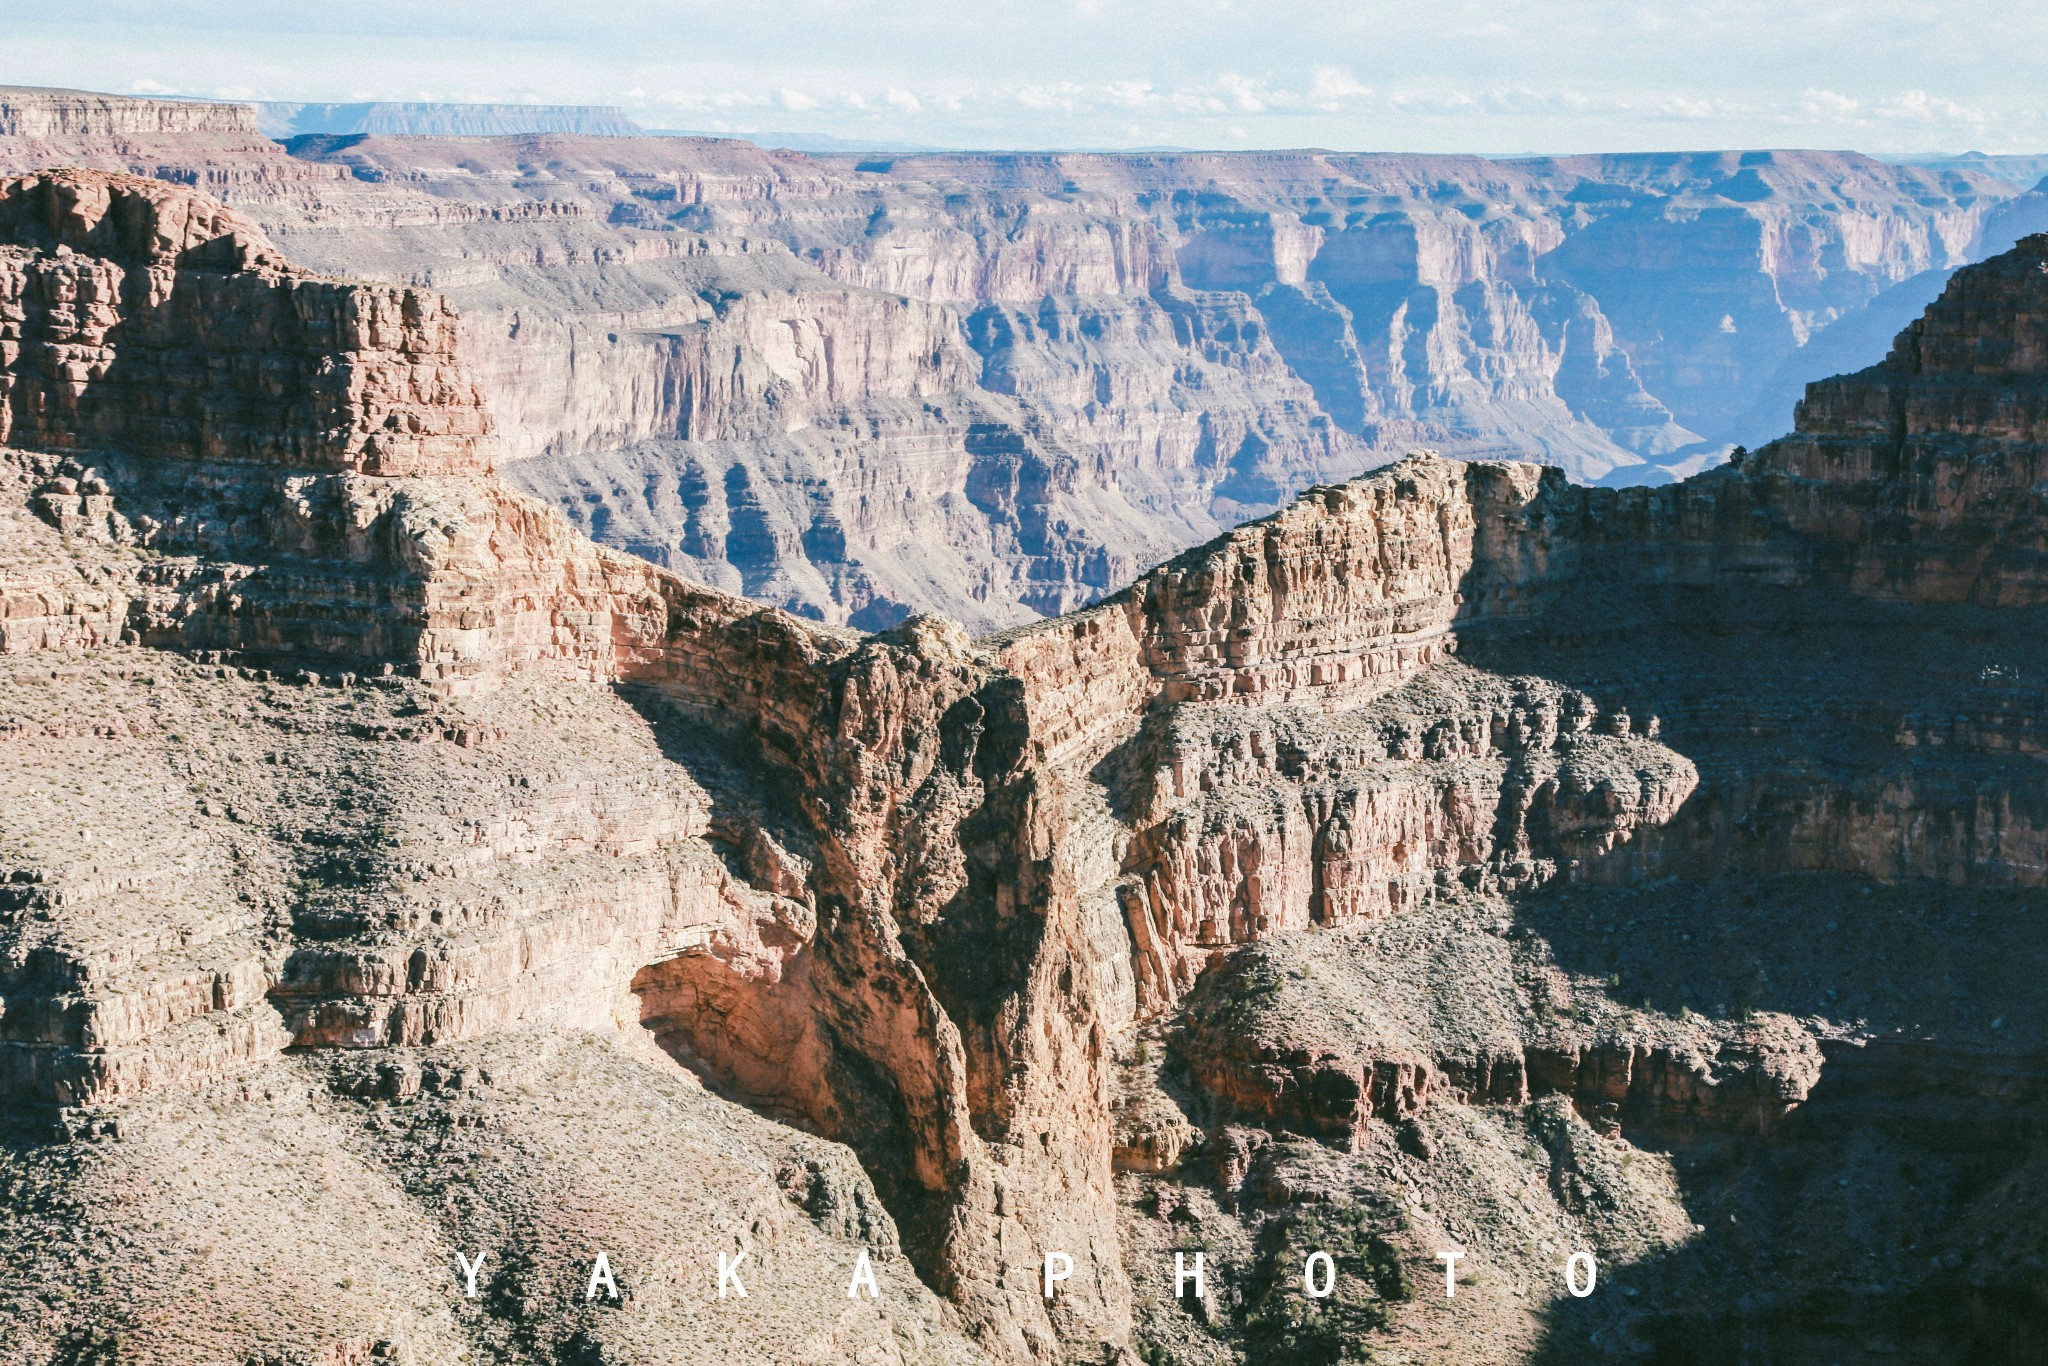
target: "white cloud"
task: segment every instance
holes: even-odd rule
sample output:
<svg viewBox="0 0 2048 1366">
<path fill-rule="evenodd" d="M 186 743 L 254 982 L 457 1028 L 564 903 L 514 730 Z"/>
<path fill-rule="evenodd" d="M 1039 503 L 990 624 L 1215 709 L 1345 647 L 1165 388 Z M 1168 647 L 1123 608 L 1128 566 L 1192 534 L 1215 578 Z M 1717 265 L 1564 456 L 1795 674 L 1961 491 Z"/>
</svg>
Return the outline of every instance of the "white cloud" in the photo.
<svg viewBox="0 0 2048 1366">
<path fill-rule="evenodd" d="M 1845 119 L 1854 115 L 1860 107 L 1860 101 L 1830 90 L 1808 89 L 1802 96 L 1810 115 L 1819 118 Z"/>
<path fill-rule="evenodd" d="M 1226 73 L 1220 79 L 1218 84 L 1224 98 L 1230 102 L 1236 110 L 1247 113 L 1263 113 L 1269 108 L 1269 98 L 1262 92 L 1260 84 L 1234 73 Z"/>
<path fill-rule="evenodd" d="M 693 113 L 740 110 L 767 107 L 771 102 L 768 97 L 750 92 L 729 90 L 725 91 L 683 91 L 671 92 L 652 102 L 658 107 Z"/>
<path fill-rule="evenodd" d="M 1317 66 L 1311 72 L 1307 94 L 1310 101 L 1322 110 L 1333 111 L 1342 108 L 1349 102 L 1369 99 L 1374 92 L 1370 88 L 1358 82 L 1349 70 L 1330 66 Z"/>
<path fill-rule="evenodd" d="M 1436 141 L 1497 150 L 1502 126 L 1514 128 L 1512 150 L 1532 150 L 1561 130 L 1584 148 L 1601 146 L 1598 135 L 1577 130 L 1616 127 L 1663 129 L 1644 145 L 1854 145 L 1874 133 L 1934 134 L 1960 147 L 2003 122 L 2001 112 L 1912 88 L 1860 98 L 1814 87 L 1777 99 L 1687 91 L 1599 91 L 1570 86 L 1497 85 L 1462 88 L 1433 84 L 1384 89 L 1368 86 L 1343 69 L 1317 66 L 1290 83 L 1224 72 L 1207 80 L 1161 85 L 1139 80 L 1069 81 L 926 90 L 894 85 L 869 90 L 780 88 L 771 94 L 736 89 L 675 92 L 645 100 L 647 107 L 679 114 L 736 116 L 753 109 L 807 117 L 821 130 L 889 128 L 893 135 L 972 145 L 975 137 L 952 129 L 1006 128 L 1021 113 L 1045 143 L 1086 143 L 1090 131 L 1103 143 L 1183 140 L 1193 145 L 1216 140 L 1261 145 L 1343 144 L 1348 139 L 1330 134 L 1330 120 L 1362 130 L 1348 140 L 1362 146 L 1387 140 L 1376 129 L 1426 130 Z M 1013 133 L 999 140 L 1022 146 Z"/>
<path fill-rule="evenodd" d="M 1923 90 L 1913 89 L 1895 97 L 1877 102 L 1873 110 L 1880 117 L 1889 117 L 1923 123 L 1964 123 L 1981 126 L 1997 122 L 2000 116 L 1988 110 L 1932 95 Z"/>
</svg>

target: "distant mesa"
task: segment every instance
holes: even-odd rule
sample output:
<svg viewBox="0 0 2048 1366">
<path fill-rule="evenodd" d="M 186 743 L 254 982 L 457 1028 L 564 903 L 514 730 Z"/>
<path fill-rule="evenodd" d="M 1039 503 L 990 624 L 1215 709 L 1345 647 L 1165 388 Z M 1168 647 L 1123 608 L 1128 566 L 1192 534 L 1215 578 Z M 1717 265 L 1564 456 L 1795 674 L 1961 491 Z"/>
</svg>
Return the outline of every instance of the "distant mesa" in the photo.
<svg viewBox="0 0 2048 1366">
<path fill-rule="evenodd" d="M 179 96 L 145 98 L 52 88 L 0 86 L 0 136 L 35 138 L 254 133 L 282 142 L 306 134 L 365 134 L 435 136 L 510 136 L 551 133 L 591 136 L 640 136 L 647 133 L 617 106 L 403 102 L 322 103 L 265 101 L 226 101 Z"/>
<path fill-rule="evenodd" d="M 253 133 L 258 130 L 247 106 L 233 103 L 195 100 L 182 101 L 142 99 L 99 93 L 40 87 L 0 86 L 0 137 L 32 139 L 73 138 L 99 138 L 112 136 Z"/>
<path fill-rule="evenodd" d="M 2035 187 L 2048 173 L 2048 154 L 1990 154 L 1972 151 L 1953 155 L 1927 155 L 1885 159 L 1936 170 L 1955 170 L 1984 174 L 2029 188 Z"/>
<path fill-rule="evenodd" d="M 280 141 L 307 134 L 369 134 L 443 136 L 507 136 L 553 133 L 593 136 L 642 136 L 646 131 L 615 105 L 476 104 L 421 102 L 312 103 L 263 101 L 254 103 L 258 125 L 264 134 Z"/>
</svg>

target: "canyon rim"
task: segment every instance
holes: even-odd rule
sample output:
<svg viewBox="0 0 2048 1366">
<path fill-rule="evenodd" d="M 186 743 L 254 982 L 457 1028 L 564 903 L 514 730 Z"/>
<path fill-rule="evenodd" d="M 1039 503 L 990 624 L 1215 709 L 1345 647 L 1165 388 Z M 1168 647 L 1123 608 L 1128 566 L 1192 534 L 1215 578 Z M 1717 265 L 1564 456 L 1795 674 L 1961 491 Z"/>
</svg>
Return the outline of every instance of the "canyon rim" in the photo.
<svg viewBox="0 0 2048 1366">
<path fill-rule="evenodd" d="M 1515 160 L 1276 154 L 814 156 L 630 130 L 265 133 L 245 106 L 7 90 L 0 120 L 0 1361 L 30 1363 L 1296 1362 L 2030 1360 L 2041 1351 L 2048 866 L 2048 249 L 2034 192 L 1977 171 L 1808 152 Z M 1773 428 L 1738 444 L 1807 341 L 1870 326 L 1903 308 L 1882 359 L 1809 384 Z M 1203 1294 L 1177 1294 L 1175 1260 L 1201 1254 Z M 1311 1253 L 1332 1265 L 1332 1295 L 1300 1290 Z M 1590 1295 L 1563 1279 L 1576 1253 L 1599 1268 Z M 1670 255 L 1740 267 L 1658 274 Z"/>
</svg>

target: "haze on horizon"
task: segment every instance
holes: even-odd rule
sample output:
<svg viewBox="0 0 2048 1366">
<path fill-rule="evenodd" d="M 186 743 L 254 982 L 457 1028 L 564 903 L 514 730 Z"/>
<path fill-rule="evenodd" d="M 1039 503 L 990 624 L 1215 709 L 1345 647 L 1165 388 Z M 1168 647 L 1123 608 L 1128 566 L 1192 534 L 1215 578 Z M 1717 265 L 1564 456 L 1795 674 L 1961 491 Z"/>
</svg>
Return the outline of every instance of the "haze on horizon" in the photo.
<svg viewBox="0 0 2048 1366">
<path fill-rule="evenodd" d="M 862 0 L 619 0 L 602 11 L 535 0 L 250 4 L 243 0 L 102 0 L 87 8 L 36 0 L 0 11 L 0 83 L 257 100 L 522 102 L 619 105 L 645 127 L 719 132 L 782 131 L 883 143 L 982 148 L 1291 147 L 1502 154 L 1813 146 L 1892 154 L 2048 150 L 2037 72 L 2048 51 L 2048 6 L 1991 0 L 1964 11 L 1931 3 L 1713 0 L 1647 4 L 1607 0 L 1449 0 L 1428 9 L 1408 3 L 1315 4 L 1308 0 L 990 0 L 980 5 Z"/>
</svg>

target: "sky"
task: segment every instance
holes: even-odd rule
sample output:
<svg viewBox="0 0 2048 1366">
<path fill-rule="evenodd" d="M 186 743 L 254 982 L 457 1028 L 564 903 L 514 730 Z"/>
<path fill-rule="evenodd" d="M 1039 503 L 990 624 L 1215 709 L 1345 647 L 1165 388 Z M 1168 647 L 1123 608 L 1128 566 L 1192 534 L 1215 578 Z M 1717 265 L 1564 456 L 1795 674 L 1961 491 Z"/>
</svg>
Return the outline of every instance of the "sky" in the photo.
<svg viewBox="0 0 2048 1366">
<path fill-rule="evenodd" d="M 1762 147 L 1854 148 L 1880 154 L 2048 151 L 2048 5 L 2038 0 L 1626 3 L 1616 0 L 1422 0 L 1316 3 L 1305 0 L 716 0 L 598 0 L 349 0 L 348 4 L 253 0 L 0 0 L 0 84 L 58 85 L 114 92 L 327 102 L 403 100 L 617 104 L 647 127 L 723 132 L 780 131 L 889 143 L 972 148 L 1289 147 L 1496 154 Z"/>
</svg>

